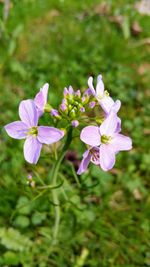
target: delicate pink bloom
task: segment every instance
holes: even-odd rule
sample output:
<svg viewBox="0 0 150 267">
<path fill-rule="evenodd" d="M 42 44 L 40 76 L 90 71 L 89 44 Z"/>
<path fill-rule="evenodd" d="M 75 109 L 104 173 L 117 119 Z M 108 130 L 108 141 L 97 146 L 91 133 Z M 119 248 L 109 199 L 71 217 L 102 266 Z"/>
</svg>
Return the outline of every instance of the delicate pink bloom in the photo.
<svg viewBox="0 0 150 267">
<path fill-rule="evenodd" d="M 76 127 L 74 128 L 78 127 L 79 123 L 78 120 L 73 120 L 71 123 L 73 127 Z"/>
<path fill-rule="evenodd" d="M 52 144 L 58 141 L 64 136 L 64 132 L 56 128 L 52 127 L 42 126 L 38 126 L 38 112 L 34 101 L 32 100 L 25 100 L 20 102 L 19 109 L 19 114 L 21 121 L 16 121 L 6 125 L 5 128 L 6 131 L 9 136 L 16 139 L 26 139 L 24 145 L 24 156 L 27 162 L 34 164 L 36 164 L 39 158 L 41 150 L 43 144 L 48 144 L 46 145 Z"/>
<path fill-rule="evenodd" d="M 93 164 L 97 165 L 101 164 L 99 162 L 99 148 L 95 147 L 94 147 L 90 149 L 89 149 L 84 152 L 82 162 L 81 160 L 80 166 L 77 172 L 78 175 L 80 175 L 84 172 L 85 172 L 90 162 L 95 163 Z"/>
<path fill-rule="evenodd" d="M 49 84 L 48 83 L 44 84 L 44 85 L 36 95 L 34 99 L 34 102 L 37 108 L 38 112 L 38 116 L 41 116 L 44 112 L 44 108 L 47 103 L 48 93 Z"/>
<path fill-rule="evenodd" d="M 89 77 L 88 82 L 89 87 L 93 95 L 98 101 L 100 105 L 106 114 L 107 116 L 111 110 L 112 110 L 117 113 L 119 111 L 121 104 L 120 100 L 117 100 L 115 103 L 113 100 L 109 95 L 107 91 L 104 90 L 104 84 L 102 80 L 102 75 L 100 75 L 97 77 L 97 81 L 96 90 L 94 89 L 93 82 L 93 77 Z"/>
<path fill-rule="evenodd" d="M 121 128 L 120 126 L 121 122 L 120 120 L 114 112 L 111 112 L 101 125 L 100 127 L 96 126 L 88 126 L 84 128 L 83 129 L 80 136 L 81 140 L 92 147 L 99 147 L 100 163 L 101 168 L 105 171 L 112 169 L 115 163 L 115 155 L 120 151 L 126 150 L 130 150 L 132 147 L 132 140 L 128 137 L 125 136 L 119 133 Z"/>
</svg>

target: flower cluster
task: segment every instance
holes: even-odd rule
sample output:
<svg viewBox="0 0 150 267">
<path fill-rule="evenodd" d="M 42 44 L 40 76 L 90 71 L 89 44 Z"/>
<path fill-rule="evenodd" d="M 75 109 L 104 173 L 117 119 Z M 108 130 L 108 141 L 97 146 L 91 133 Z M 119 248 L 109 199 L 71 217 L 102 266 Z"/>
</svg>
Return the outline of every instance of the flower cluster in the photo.
<svg viewBox="0 0 150 267">
<path fill-rule="evenodd" d="M 88 112 L 96 106 L 101 107 L 104 115 L 101 125 L 98 125 L 95 118 L 91 126 L 88 120 L 88 126 L 81 129 L 80 138 L 87 146 L 87 149 L 83 155 L 83 158 L 77 173 L 80 175 L 86 170 L 90 162 L 101 167 L 105 171 L 109 170 L 115 165 L 115 156 L 119 151 L 126 150 L 130 150 L 132 147 L 132 142 L 130 138 L 120 134 L 121 128 L 121 120 L 117 114 L 121 106 L 120 100 L 115 101 L 110 97 L 108 92 L 104 88 L 104 84 L 102 80 L 102 75 L 99 75 L 97 79 L 96 90 L 93 85 L 93 79 L 91 76 L 88 80 L 88 90 L 87 88 L 83 94 L 80 90 L 74 91 L 72 87 L 66 88 L 64 90 L 62 101 L 57 110 L 47 103 L 48 97 L 48 90 L 49 86 L 47 83 L 42 87 L 33 100 L 30 99 L 21 101 L 19 108 L 19 112 L 20 120 L 10 123 L 5 126 L 5 129 L 9 136 L 16 139 L 25 139 L 24 148 L 24 156 L 27 162 L 34 164 L 36 164 L 39 158 L 43 144 L 50 145 L 62 139 L 64 135 L 64 131 L 54 127 L 44 126 L 38 126 L 38 119 L 47 111 L 53 119 L 59 121 L 62 119 L 66 120 L 66 133 L 67 131 L 68 124 L 74 128 L 79 127 L 83 117 L 88 117 Z"/>
</svg>

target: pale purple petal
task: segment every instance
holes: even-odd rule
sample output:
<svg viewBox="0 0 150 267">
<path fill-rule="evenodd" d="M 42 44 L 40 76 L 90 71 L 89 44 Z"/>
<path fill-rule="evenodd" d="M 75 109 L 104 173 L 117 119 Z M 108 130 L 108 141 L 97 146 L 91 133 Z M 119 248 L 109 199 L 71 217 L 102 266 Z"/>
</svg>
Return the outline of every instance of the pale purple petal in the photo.
<svg viewBox="0 0 150 267">
<path fill-rule="evenodd" d="M 117 113 L 111 112 L 101 125 L 100 128 L 100 134 L 103 135 L 109 136 L 113 136 L 113 135 L 115 132 L 117 128 L 118 124 L 118 118 L 116 114 Z"/>
<path fill-rule="evenodd" d="M 90 162 L 91 158 L 90 150 L 86 150 L 84 154 L 83 153 L 83 158 L 80 164 L 79 168 L 77 172 L 78 175 L 80 175 L 84 172 L 85 172 Z"/>
<path fill-rule="evenodd" d="M 4 127 L 8 135 L 13 138 L 18 139 L 24 139 L 26 136 L 28 131 L 28 127 L 24 122 L 20 121 L 15 121 L 13 122 L 8 124 Z"/>
<path fill-rule="evenodd" d="M 96 92 L 93 86 L 93 77 L 89 77 L 88 82 L 89 89 L 90 89 L 94 97 L 96 94 Z"/>
<path fill-rule="evenodd" d="M 91 146 L 99 146 L 100 144 L 100 134 L 99 127 L 95 126 L 88 126 L 84 128 L 83 128 L 80 135 L 80 139 L 85 143 Z"/>
<path fill-rule="evenodd" d="M 115 163 L 115 153 L 114 151 L 109 144 L 102 144 L 100 147 L 100 164 L 101 168 L 105 171 L 107 171 L 113 168 L 113 167 Z"/>
<path fill-rule="evenodd" d="M 39 158 L 42 146 L 42 144 L 38 141 L 36 137 L 29 135 L 26 140 L 24 144 L 24 156 L 26 161 L 32 164 L 36 164 Z"/>
<path fill-rule="evenodd" d="M 104 84 L 102 80 L 102 76 L 100 74 L 97 78 L 96 92 L 97 95 L 99 96 L 103 96 L 104 90 Z"/>
<path fill-rule="evenodd" d="M 48 94 L 49 85 L 50 84 L 46 83 L 44 85 L 40 90 L 42 91 L 44 98 L 44 104 L 48 103 L 47 102 Z"/>
<path fill-rule="evenodd" d="M 80 110 L 83 114 L 85 112 L 85 108 L 83 107 L 81 107 Z"/>
<path fill-rule="evenodd" d="M 115 133 L 119 133 L 121 130 L 121 120 L 118 116 L 117 118 L 117 126 L 115 132 Z"/>
<path fill-rule="evenodd" d="M 120 100 L 116 100 L 111 108 L 111 111 L 114 111 L 116 114 L 118 112 L 121 106 L 121 101 Z"/>
<path fill-rule="evenodd" d="M 44 111 L 44 104 L 45 106 L 44 96 L 42 92 L 43 91 L 41 91 L 37 93 L 34 99 L 34 103 L 35 103 L 37 107 L 41 112 L 42 114 Z"/>
<path fill-rule="evenodd" d="M 37 108 L 42 112 L 38 114 L 41 115 L 44 111 L 44 106 L 45 106 L 47 102 L 48 92 L 49 84 L 47 83 L 45 84 L 44 85 L 36 95 L 34 99 L 34 101 L 37 107 Z"/>
<path fill-rule="evenodd" d="M 29 99 L 30 100 L 25 100 L 21 101 L 20 105 L 19 106 L 19 115 L 22 121 L 30 127 L 35 126 L 37 126 L 38 120 L 38 115 L 36 107 L 34 101 Z"/>
<path fill-rule="evenodd" d="M 39 126 L 38 129 L 38 135 L 37 137 L 38 141 L 44 144 L 50 144 L 54 143 L 58 141 L 64 136 L 64 132 L 56 128 L 52 127 L 43 126 Z"/>
<path fill-rule="evenodd" d="M 104 96 L 102 99 L 98 99 L 98 101 L 100 105 L 104 111 L 104 112 L 108 114 L 111 110 L 111 109 L 114 104 L 114 102 L 112 98 L 108 96 Z"/>
<path fill-rule="evenodd" d="M 131 138 L 128 137 L 121 134 L 116 134 L 112 140 L 111 139 L 111 144 L 110 144 L 116 153 L 117 150 L 117 152 L 120 151 L 124 151 L 132 149 L 132 142 Z"/>
</svg>

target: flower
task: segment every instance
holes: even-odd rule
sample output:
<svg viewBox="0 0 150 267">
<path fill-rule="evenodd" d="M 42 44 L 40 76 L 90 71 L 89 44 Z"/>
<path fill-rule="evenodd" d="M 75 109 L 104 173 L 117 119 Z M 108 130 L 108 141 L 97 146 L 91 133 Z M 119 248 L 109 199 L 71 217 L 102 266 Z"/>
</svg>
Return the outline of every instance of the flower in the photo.
<svg viewBox="0 0 150 267">
<path fill-rule="evenodd" d="M 83 155 L 83 158 L 80 164 L 79 168 L 77 172 L 78 175 L 80 175 L 84 172 L 85 172 L 90 162 L 90 161 L 96 165 L 99 165 L 99 148 L 95 147 L 91 148 L 85 151 Z"/>
<path fill-rule="evenodd" d="M 102 75 L 100 75 L 97 77 L 97 81 L 96 90 L 94 89 L 93 82 L 93 77 L 89 77 L 88 81 L 88 85 L 93 95 L 97 100 L 102 108 L 106 114 L 106 115 L 110 114 L 108 113 L 113 110 L 116 114 L 118 112 L 121 106 L 121 104 L 120 100 L 116 100 L 114 103 L 114 100 L 110 97 L 108 92 L 104 90 L 104 84 L 102 80 Z"/>
<path fill-rule="evenodd" d="M 38 112 L 36 108 L 35 102 L 32 100 L 25 100 L 20 102 L 19 109 L 19 115 L 21 120 L 19 121 L 15 121 L 6 125 L 4 128 L 9 136 L 16 139 L 26 139 L 24 145 L 24 156 L 26 161 L 33 164 L 36 164 L 39 158 L 41 150 L 43 144 L 48 144 L 46 145 L 52 144 L 58 141 L 64 136 L 64 132 L 58 129 L 53 127 L 41 126 L 37 126 L 38 124 Z"/>
<path fill-rule="evenodd" d="M 46 106 L 47 102 L 48 92 L 49 85 L 50 84 L 46 83 L 44 85 L 36 95 L 34 99 L 34 102 L 37 108 L 38 112 L 38 116 L 40 117 L 44 112 L 44 110 Z"/>
<path fill-rule="evenodd" d="M 130 150 L 132 147 L 132 140 L 128 137 L 125 136 L 119 133 L 121 128 L 121 120 L 117 117 L 116 113 L 112 111 L 104 121 L 101 125 L 100 127 L 96 126 L 88 126 L 84 128 L 81 132 L 80 138 L 83 142 L 92 147 L 99 147 L 99 163 L 102 169 L 105 171 L 112 169 L 115 163 L 115 155 L 120 151 L 126 150 Z"/>
</svg>

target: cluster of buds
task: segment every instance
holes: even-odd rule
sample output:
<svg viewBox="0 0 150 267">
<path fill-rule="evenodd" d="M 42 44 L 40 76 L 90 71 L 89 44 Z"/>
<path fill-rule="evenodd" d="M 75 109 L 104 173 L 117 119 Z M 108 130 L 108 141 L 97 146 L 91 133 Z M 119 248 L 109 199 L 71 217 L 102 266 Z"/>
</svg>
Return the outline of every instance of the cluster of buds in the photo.
<svg viewBox="0 0 150 267">
<path fill-rule="evenodd" d="M 62 100 L 62 102 L 59 107 L 59 111 L 61 115 L 63 118 L 67 118 L 71 123 L 73 127 L 77 127 L 79 124 L 78 118 L 81 117 L 82 113 L 84 113 L 86 110 L 86 106 L 89 100 L 89 96 L 86 92 L 82 95 L 80 90 L 74 91 L 71 85 L 69 88 L 64 88 L 64 97 Z"/>
<path fill-rule="evenodd" d="M 31 174 L 28 174 L 27 179 L 27 184 L 29 185 L 33 188 L 35 188 L 35 182 Z"/>
</svg>

